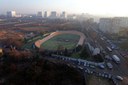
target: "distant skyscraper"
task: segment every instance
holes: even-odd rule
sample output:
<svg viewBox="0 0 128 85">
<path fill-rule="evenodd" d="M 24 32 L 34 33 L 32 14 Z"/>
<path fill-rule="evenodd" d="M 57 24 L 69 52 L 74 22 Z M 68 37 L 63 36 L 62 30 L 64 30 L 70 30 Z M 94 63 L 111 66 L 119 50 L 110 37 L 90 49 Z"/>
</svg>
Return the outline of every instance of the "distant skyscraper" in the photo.
<svg viewBox="0 0 128 85">
<path fill-rule="evenodd" d="M 50 15 L 51 14 L 47 11 L 45 11 L 44 14 L 44 18 L 48 18 Z"/>
<path fill-rule="evenodd" d="M 51 18 L 57 18 L 57 12 L 56 11 L 52 11 L 50 17 Z"/>
<path fill-rule="evenodd" d="M 42 11 L 41 11 L 37 13 L 38 18 L 39 17 L 43 17 L 44 15 Z"/>
<path fill-rule="evenodd" d="M 7 17 L 16 17 L 16 12 L 14 11 L 8 11 L 7 13 Z"/>
<path fill-rule="evenodd" d="M 61 13 L 60 18 L 66 18 L 67 17 L 66 12 L 62 12 L 62 15 Z"/>
</svg>

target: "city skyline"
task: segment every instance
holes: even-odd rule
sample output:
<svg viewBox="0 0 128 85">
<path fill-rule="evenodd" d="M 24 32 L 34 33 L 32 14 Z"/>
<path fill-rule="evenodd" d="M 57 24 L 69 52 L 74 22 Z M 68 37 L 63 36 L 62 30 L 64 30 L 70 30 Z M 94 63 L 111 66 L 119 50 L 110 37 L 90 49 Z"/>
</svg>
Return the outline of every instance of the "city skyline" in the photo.
<svg viewBox="0 0 128 85">
<path fill-rule="evenodd" d="M 28 1 L 24 0 L 20 0 L 22 1 L 16 0 L 2 0 L 1 2 L 0 0 L 1 5 L 0 6 L 0 12 L 1 10 L 0 14 L 6 14 L 7 11 L 15 10 L 17 13 L 26 14 L 30 14 L 37 13 L 39 11 L 58 11 L 56 12 L 66 11 L 68 13 L 87 13 L 97 15 L 116 16 L 128 16 L 128 12 L 126 11 L 128 6 L 127 5 L 128 1 L 126 0 L 117 0 L 119 1 L 113 0 L 83 0 L 64 0 L 66 1 L 55 0 L 52 2 L 49 0 L 26 0 Z"/>
</svg>

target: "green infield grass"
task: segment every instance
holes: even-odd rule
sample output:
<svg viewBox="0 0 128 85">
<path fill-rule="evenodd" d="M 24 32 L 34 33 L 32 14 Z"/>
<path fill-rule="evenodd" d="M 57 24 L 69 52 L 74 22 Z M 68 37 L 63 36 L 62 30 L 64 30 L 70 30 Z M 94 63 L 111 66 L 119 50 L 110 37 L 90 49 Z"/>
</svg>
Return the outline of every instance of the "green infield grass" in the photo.
<svg viewBox="0 0 128 85">
<path fill-rule="evenodd" d="M 80 36 L 79 35 L 71 34 L 65 33 L 67 34 L 62 34 L 55 36 L 52 38 L 43 43 L 42 42 L 41 48 L 49 50 L 56 50 L 63 49 L 68 48 L 66 49 L 71 49 L 75 48 L 80 38 Z"/>
</svg>

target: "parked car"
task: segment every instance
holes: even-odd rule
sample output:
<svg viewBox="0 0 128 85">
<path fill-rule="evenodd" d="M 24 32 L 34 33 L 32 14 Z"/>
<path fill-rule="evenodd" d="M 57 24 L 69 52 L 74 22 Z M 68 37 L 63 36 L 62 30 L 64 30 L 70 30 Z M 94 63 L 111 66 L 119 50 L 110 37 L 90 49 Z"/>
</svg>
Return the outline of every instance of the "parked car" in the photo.
<svg viewBox="0 0 128 85">
<path fill-rule="evenodd" d="M 112 64 L 108 62 L 107 65 L 108 68 L 111 69 L 113 68 L 113 65 Z"/>
<path fill-rule="evenodd" d="M 119 76 L 116 76 L 117 79 L 123 81 L 123 77 Z"/>
<path fill-rule="evenodd" d="M 106 67 L 103 65 L 99 65 L 99 68 L 104 69 Z"/>
</svg>

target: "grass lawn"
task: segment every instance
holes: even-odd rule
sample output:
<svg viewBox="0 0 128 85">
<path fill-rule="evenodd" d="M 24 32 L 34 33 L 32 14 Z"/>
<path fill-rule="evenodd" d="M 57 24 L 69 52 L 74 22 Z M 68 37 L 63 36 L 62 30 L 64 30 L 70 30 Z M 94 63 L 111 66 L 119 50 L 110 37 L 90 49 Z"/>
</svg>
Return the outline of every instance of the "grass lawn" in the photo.
<svg viewBox="0 0 128 85">
<path fill-rule="evenodd" d="M 38 36 L 36 36 L 27 40 L 27 43 L 21 48 L 26 49 L 33 49 L 32 45 L 37 41 L 37 40 L 42 39 L 47 36 L 40 35 Z"/>
<path fill-rule="evenodd" d="M 43 49 L 52 50 L 57 50 L 59 46 L 60 46 L 64 48 L 70 49 L 75 48 L 80 38 L 80 36 L 79 35 L 71 34 L 62 34 L 58 35 L 50 39 L 42 44 L 41 47 L 45 48 Z"/>
</svg>

